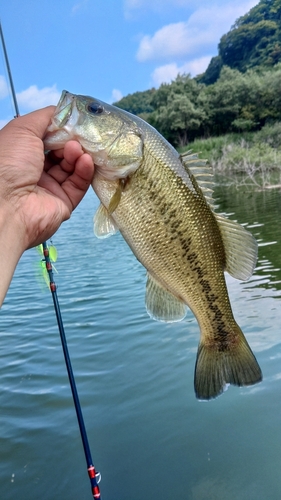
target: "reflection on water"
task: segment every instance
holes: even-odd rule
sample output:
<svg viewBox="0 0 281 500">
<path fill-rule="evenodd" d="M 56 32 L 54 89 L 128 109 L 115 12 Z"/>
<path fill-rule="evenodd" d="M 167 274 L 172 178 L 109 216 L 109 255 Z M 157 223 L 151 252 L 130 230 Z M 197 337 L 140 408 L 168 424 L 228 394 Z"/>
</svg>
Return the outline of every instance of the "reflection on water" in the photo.
<svg viewBox="0 0 281 500">
<path fill-rule="evenodd" d="M 281 254 L 280 250 L 281 236 L 281 194 L 280 189 L 273 189 L 261 191 L 244 187 L 238 188 L 234 186 L 226 187 L 222 185 L 221 187 L 216 186 L 215 196 L 218 201 L 220 211 L 232 214 L 230 217 L 246 226 L 256 238 L 259 244 L 259 257 L 258 264 L 251 282 L 255 282 L 256 286 L 268 288 L 281 289 Z M 259 276 L 260 280 L 256 277 Z"/>
<path fill-rule="evenodd" d="M 245 284 L 227 276 L 229 293 L 235 316 L 253 349 L 263 370 L 263 383 L 247 388 L 230 387 L 220 398 L 208 403 L 198 402 L 194 397 L 193 376 L 199 333 L 197 324 L 190 311 L 185 321 L 175 324 L 165 324 L 152 321 L 146 313 L 144 305 L 145 272 L 119 235 L 102 241 L 94 238 L 92 231 L 92 215 L 97 202 L 90 192 L 69 222 L 64 224 L 53 239 L 59 253 L 56 280 L 69 347 L 95 465 L 102 472 L 101 491 L 104 499 L 117 500 L 160 500 L 174 498 L 185 500 L 250 500 L 279 499 L 281 495 L 280 469 L 281 429 L 281 358 L 280 327 L 281 321 L 280 192 L 276 190 L 262 192 L 244 191 L 224 187 L 215 191 L 222 212 L 232 213 L 231 217 L 246 225 L 259 240 L 259 262 L 253 277 Z M 42 500 L 86 500 L 91 497 L 82 448 L 59 340 L 50 294 L 40 290 L 33 271 L 38 255 L 32 250 L 23 255 L 1 313 L 0 357 L 0 483 L 1 499 Z"/>
</svg>

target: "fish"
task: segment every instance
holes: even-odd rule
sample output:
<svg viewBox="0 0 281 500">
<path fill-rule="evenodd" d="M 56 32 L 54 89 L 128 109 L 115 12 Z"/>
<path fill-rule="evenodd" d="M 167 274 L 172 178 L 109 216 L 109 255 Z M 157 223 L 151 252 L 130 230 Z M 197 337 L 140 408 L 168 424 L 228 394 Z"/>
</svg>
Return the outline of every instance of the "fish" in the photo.
<svg viewBox="0 0 281 500">
<path fill-rule="evenodd" d="M 247 280 L 253 273 L 257 259 L 257 243 L 252 234 L 239 224 L 216 212 L 215 202 L 212 195 L 214 186 L 212 171 L 206 162 L 191 152 L 181 154 L 155 129 L 139 117 L 90 96 L 76 95 L 64 90 L 44 139 L 46 150 L 60 149 L 70 139 L 78 140 L 84 151 L 90 154 L 95 164 L 95 171 L 92 186 L 101 203 L 94 217 L 94 231 L 97 237 L 103 238 L 113 235 L 119 230 L 132 251 L 147 271 L 145 302 L 148 314 L 155 320 L 167 322 L 183 321 L 189 307 L 197 320 L 200 330 L 200 336 L 194 374 L 194 388 L 196 397 L 201 400 L 209 400 L 218 396 L 231 384 L 238 386 L 252 385 L 262 380 L 262 371 L 242 331 L 234 319 L 225 279 L 225 272 L 240 280 Z"/>
</svg>

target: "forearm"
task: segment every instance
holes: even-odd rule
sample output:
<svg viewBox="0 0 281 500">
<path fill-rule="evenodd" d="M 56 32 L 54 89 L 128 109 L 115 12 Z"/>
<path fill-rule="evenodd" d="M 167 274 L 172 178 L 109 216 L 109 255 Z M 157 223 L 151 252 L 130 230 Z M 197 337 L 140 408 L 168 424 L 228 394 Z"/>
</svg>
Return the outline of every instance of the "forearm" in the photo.
<svg viewBox="0 0 281 500">
<path fill-rule="evenodd" d="M 4 204 L 0 204 L 0 264 L 1 268 L 0 281 L 0 307 L 3 302 L 13 276 L 15 269 L 20 258 L 25 249 L 25 241 L 24 228 L 17 223 L 15 214 L 13 209 L 8 207 Z"/>
</svg>

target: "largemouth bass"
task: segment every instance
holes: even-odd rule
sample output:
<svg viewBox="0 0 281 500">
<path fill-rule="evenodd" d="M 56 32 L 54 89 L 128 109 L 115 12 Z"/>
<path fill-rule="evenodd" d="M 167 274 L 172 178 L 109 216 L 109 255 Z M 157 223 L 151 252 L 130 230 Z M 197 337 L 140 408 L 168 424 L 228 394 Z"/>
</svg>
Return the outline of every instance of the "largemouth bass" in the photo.
<svg viewBox="0 0 281 500">
<path fill-rule="evenodd" d="M 262 379 L 260 368 L 240 328 L 234 319 L 225 282 L 224 270 L 238 279 L 247 280 L 252 274 L 257 260 L 257 245 L 253 236 L 240 225 L 215 213 L 212 196 L 212 176 L 204 161 L 191 154 L 181 155 L 152 127 L 141 119 L 125 111 L 91 97 L 76 95 L 64 91 L 59 102 L 44 141 L 47 149 L 52 150 L 60 148 L 70 139 L 78 140 L 84 150 L 92 156 L 96 167 L 92 185 L 101 203 L 94 220 L 94 229 L 97 237 L 107 237 L 119 230 L 137 258 L 147 270 L 146 307 L 152 318 L 162 321 L 181 321 L 185 316 L 188 305 L 198 321 L 201 333 L 195 368 L 194 384 L 196 396 L 200 399 L 209 399 L 218 396 L 229 383 L 239 386 L 254 384 Z"/>
</svg>

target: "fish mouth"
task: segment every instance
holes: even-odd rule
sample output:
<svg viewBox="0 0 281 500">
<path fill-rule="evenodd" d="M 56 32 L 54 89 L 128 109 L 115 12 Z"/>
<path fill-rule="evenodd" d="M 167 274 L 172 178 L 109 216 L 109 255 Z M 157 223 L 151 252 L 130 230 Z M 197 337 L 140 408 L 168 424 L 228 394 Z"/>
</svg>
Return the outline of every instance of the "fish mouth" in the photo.
<svg viewBox="0 0 281 500">
<path fill-rule="evenodd" d="M 75 97 L 75 95 L 66 90 L 63 90 L 61 96 L 57 105 L 57 110 L 59 110 L 67 105 L 72 102 Z"/>
<path fill-rule="evenodd" d="M 46 150 L 53 150 L 62 148 L 68 140 L 75 139 L 75 128 L 79 121 L 79 112 L 77 108 L 77 96 L 65 90 L 64 90 L 61 95 L 50 124 L 47 129 L 44 139 L 44 143 Z"/>
<path fill-rule="evenodd" d="M 60 128 L 64 128 L 69 121 L 73 115 L 78 115 L 73 111 L 77 111 L 75 102 L 77 97 L 64 89 L 55 110 L 51 123 L 47 129 L 47 133 L 55 131 Z"/>
</svg>

